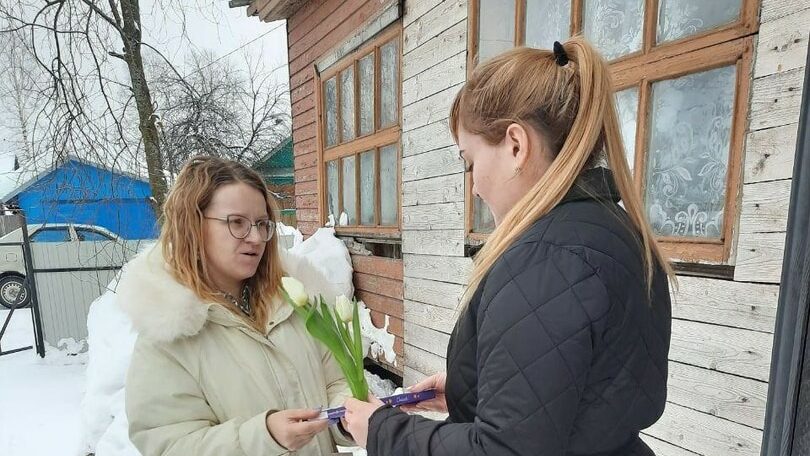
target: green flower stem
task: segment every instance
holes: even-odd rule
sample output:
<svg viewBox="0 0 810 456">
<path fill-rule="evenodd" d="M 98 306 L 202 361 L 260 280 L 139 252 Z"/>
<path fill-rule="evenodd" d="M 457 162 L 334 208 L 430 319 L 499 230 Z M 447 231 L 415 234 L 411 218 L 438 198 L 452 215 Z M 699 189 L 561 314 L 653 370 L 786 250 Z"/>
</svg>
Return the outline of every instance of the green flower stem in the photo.
<svg viewBox="0 0 810 456">
<path fill-rule="evenodd" d="M 310 302 L 303 306 L 297 306 L 285 290 L 281 289 L 282 296 L 294 309 L 296 313 L 305 322 L 305 326 L 310 335 L 325 345 L 332 354 L 345 376 L 354 397 L 360 400 L 366 400 L 368 396 L 368 385 L 365 377 L 363 361 L 364 355 L 362 348 L 362 336 L 360 332 L 359 314 L 357 302 L 353 300 L 354 306 L 351 334 L 348 328 L 348 324 L 339 319 L 337 315 L 326 305 L 321 296 L 314 305 Z"/>
</svg>

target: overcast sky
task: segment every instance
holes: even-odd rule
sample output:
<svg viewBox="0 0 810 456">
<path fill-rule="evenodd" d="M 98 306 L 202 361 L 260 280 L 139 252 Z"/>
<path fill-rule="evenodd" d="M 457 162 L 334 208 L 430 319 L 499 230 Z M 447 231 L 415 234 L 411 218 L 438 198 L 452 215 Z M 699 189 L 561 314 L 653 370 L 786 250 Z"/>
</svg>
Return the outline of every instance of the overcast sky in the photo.
<svg viewBox="0 0 810 456">
<path fill-rule="evenodd" d="M 141 0 L 142 22 L 144 26 L 144 40 L 159 49 L 182 72 L 186 57 L 191 51 L 187 41 L 183 40 L 183 21 L 186 25 L 186 34 L 198 50 L 209 50 L 217 56 L 232 55 L 234 65 L 243 62 L 241 52 L 247 52 L 250 57 L 263 59 L 266 68 L 275 70 L 272 75 L 280 82 L 288 83 L 286 29 L 283 21 L 268 23 L 261 22 L 255 17 L 246 17 L 245 8 L 229 9 L 227 0 L 197 0 L 206 7 L 200 9 L 188 8 L 185 12 L 185 22 L 176 14 L 164 14 L 152 4 L 156 0 Z M 1 140 L 11 133 L 0 124 L 0 173 L 5 173 L 12 168 L 14 157 L 7 142 Z M 120 69 L 126 74 L 123 62 Z M 145 55 L 149 50 L 144 48 Z"/>
</svg>

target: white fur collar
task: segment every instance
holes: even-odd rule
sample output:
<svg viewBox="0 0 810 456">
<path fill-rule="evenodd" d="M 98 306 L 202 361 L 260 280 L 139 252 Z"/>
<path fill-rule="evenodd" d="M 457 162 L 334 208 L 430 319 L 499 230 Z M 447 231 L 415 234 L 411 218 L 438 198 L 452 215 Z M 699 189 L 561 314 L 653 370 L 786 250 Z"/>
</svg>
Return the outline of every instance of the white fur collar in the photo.
<svg viewBox="0 0 810 456">
<path fill-rule="evenodd" d="M 192 290 L 176 281 L 168 271 L 159 243 L 147 248 L 124 266 L 116 292 L 118 303 L 131 320 L 134 328 L 142 336 L 154 341 L 167 342 L 183 337 L 193 336 L 202 329 L 208 318 L 208 309 L 212 303 L 204 303 Z M 353 295 L 353 290 L 341 290 L 339 286 L 331 282 L 305 257 L 294 255 L 280 248 L 282 266 L 287 274 L 300 280 L 311 294 L 322 294 L 327 302 L 333 302 L 338 294 Z"/>
</svg>

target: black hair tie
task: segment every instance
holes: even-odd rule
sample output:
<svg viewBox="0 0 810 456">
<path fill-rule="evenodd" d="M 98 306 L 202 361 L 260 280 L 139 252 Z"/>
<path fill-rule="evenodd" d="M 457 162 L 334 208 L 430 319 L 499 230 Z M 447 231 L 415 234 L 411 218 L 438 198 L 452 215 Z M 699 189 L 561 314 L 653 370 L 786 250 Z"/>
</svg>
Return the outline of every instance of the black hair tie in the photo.
<svg viewBox="0 0 810 456">
<path fill-rule="evenodd" d="M 555 41 L 553 47 L 553 52 L 555 57 L 555 61 L 560 67 L 567 65 L 569 61 L 569 58 L 563 46 L 559 41 Z"/>
</svg>

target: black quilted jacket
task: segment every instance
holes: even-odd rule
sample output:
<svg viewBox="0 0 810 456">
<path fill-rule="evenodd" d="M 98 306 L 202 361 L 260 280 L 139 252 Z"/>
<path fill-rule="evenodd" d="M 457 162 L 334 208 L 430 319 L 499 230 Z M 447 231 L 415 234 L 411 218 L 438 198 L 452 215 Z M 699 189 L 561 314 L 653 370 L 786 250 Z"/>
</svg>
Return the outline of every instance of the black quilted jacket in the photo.
<svg viewBox="0 0 810 456">
<path fill-rule="evenodd" d="M 535 223 L 496 263 L 455 326 L 448 349 L 446 394 L 450 415 L 446 421 L 435 421 L 386 407 L 376 411 L 370 420 L 368 448 L 369 456 L 580 455 L 621 456 L 654 454 L 639 438 L 639 431 L 652 425 L 662 414 L 666 398 L 667 364 L 671 326 L 671 308 L 666 275 L 660 270 L 655 274 L 650 295 L 647 290 L 641 250 L 624 212 L 617 204 L 618 198 L 610 172 L 600 168 L 586 171 L 560 205 Z"/>
</svg>

